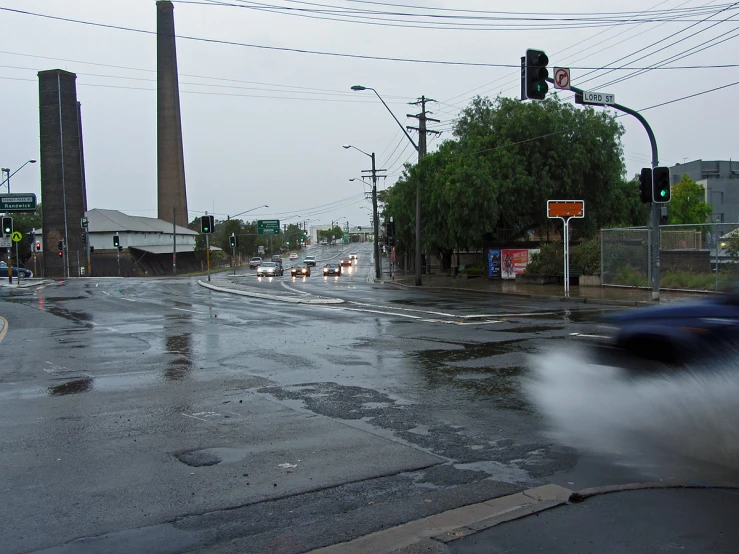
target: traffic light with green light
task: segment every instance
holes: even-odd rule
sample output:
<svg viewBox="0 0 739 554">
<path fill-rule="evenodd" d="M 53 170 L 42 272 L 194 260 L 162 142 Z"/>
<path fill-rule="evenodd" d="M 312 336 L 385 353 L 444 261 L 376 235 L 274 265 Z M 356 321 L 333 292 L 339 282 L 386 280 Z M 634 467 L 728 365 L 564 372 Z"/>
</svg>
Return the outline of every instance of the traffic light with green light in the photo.
<svg viewBox="0 0 739 554">
<path fill-rule="evenodd" d="M 118 248 L 120 245 L 120 238 L 117 234 L 113 236 L 113 244 L 115 248 Z"/>
<path fill-rule="evenodd" d="M 210 215 L 201 216 L 201 234 L 209 234 L 213 233 L 214 225 L 214 216 Z"/>
<path fill-rule="evenodd" d="M 237 239 L 235 235 L 233 233 L 230 237 L 230 244 L 231 248 L 236 248 L 237 246 Z"/>
<path fill-rule="evenodd" d="M 13 218 L 8 216 L 2 218 L 2 230 L 4 235 L 12 235 L 13 231 Z"/>
<path fill-rule="evenodd" d="M 526 49 L 525 81 L 526 87 L 525 87 L 527 98 L 531 99 L 542 100 L 545 98 L 548 91 L 548 85 L 546 81 L 548 74 L 547 66 L 549 62 L 548 58 L 543 51 L 531 49 Z"/>
<path fill-rule="evenodd" d="M 671 184 L 670 171 L 668 167 L 657 167 L 652 170 L 653 184 L 653 202 L 660 203 L 666 203 L 670 201 L 671 197 Z"/>
</svg>

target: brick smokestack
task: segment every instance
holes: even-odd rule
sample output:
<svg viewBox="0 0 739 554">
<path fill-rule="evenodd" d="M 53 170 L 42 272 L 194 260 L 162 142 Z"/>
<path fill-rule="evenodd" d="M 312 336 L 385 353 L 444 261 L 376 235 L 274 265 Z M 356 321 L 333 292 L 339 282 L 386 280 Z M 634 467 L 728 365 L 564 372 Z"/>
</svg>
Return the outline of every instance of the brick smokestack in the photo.
<svg viewBox="0 0 739 554">
<path fill-rule="evenodd" d="M 180 106 L 173 6 L 169 0 L 158 0 L 156 4 L 157 10 L 157 127 L 158 181 L 158 218 L 172 223 L 175 213 L 176 225 L 187 226 L 188 220 Z"/>
<path fill-rule="evenodd" d="M 43 264 L 46 277 L 62 278 L 67 276 L 76 277 L 81 273 L 80 268 L 86 265 L 87 253 L 82 234 L 81 220 L 87 208 L 82 139 L 81 111 L 76 94 L 76 74 L 56 69 L 39 72 L 39 100 L 41 195 L 43 226 Z M 67 245 L 65 259 L 58 256 L 58 243 L 62 239 Z"/>
</svg>

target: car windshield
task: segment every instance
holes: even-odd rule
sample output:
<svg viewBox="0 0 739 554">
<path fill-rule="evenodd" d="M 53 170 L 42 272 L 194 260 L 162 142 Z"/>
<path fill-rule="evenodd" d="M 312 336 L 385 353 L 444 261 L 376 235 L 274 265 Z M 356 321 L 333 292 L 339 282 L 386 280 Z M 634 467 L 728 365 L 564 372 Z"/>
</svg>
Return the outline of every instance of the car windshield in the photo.
<svg viewBox="0 0 739 554">
<path fill-rule="evenodd" d="M 324 267 L 331 269 L 335 269 L 338 268 L 338 264 L 328 264 Z"/>
<path fill-rule="evenodd" d="M 251 261 L 257 262 L 255 261 L 261 261 L 261 258 L 257 257 L 253 258 L 252 259 Z"/>
<path fill-rule="evenodd" d="M 276 267 L 277 264 L 276 264 L 272 262 L 266 262 L 262 264 L 263 269 L 264 268 L 267 268 Z"/>
</svg>

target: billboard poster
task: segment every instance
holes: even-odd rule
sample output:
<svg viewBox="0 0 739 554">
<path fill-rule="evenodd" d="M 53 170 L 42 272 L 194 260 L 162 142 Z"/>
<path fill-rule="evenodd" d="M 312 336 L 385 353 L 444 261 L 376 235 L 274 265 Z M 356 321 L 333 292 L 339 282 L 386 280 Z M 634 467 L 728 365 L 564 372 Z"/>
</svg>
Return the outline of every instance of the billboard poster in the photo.
<svg viewBox="0 0 739 554">
<path fill-rule="evenodd" d="M 488 249 L 488 262 L 489 278 L 501 278 L 501 250 L 497 249 Z"/>
<path fill-rule="evenodd" d="M 502 250 L 502 258 L 501 277 L 504 279 L 514 279 L 517 274 L 525 273 L 529 258 L 529 251 L 526 249 L 511 250 Z"/>
</svg>

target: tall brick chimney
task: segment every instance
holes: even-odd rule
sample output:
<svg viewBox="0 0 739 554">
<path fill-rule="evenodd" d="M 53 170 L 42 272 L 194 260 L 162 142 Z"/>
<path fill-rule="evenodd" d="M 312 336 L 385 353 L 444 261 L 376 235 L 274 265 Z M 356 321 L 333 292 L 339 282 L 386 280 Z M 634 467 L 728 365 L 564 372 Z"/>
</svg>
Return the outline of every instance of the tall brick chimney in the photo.
<svg viewBox="0 0 739 554">
<path fill-rule="evenodd" d="M 87 209 L 87 205 L 82 138 L 81 112 L 76 93 L 76 74 L 55 69 L 38 72 L 39 86 L 40 160 L 41 172 L 41 195 L 43 226 L 43 261 L 45 277 L 76 277 L 81 274 L 80 267 L 85 267 L 87 257 L 86 246 L 82 236 L 81 220 Z M 58 243 L 64 239 L 66 246 L 64 258 L 58 256 Z"/>
<path fill-rule="evenodd" d="M 177 225 L 187 226 L 188 219 L 180 106 L 173 6 L 169 0 L 157 0 L 157 129 L 158 195 L 158 218 L 170 222 L 174 219 Z"/>
</svg>

